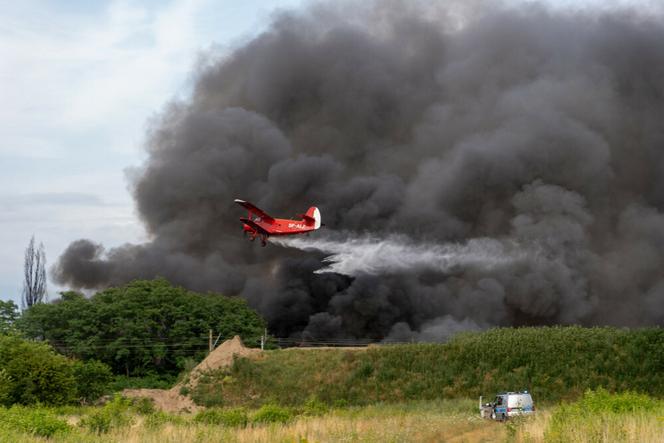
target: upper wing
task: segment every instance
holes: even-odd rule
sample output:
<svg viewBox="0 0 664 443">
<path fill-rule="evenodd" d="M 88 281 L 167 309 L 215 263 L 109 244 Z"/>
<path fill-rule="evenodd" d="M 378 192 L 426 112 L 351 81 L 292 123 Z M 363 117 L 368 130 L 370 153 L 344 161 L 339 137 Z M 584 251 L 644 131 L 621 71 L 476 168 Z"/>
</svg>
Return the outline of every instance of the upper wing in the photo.
<svg viewBox="0 0 664 443">
<path fill-rule="evenodd" d="M 252 213 L 259 217 L 263 220 L 269 223 L 274 223 L 274 218 L 249 202 L 238 199 L 233 200 L 238 204 L 242 206 Z"/>
</svg>

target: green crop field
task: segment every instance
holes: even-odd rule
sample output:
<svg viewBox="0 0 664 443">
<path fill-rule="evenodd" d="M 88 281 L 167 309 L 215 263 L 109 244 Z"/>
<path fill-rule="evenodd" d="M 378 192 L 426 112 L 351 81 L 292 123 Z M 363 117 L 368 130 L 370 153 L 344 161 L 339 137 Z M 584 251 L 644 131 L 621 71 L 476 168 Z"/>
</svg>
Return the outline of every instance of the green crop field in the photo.
<svg viewBox="0 0 664 443">
<path fill-rule="evenodd" d="M 588 389 L 605 388 L 611 391 L 633 390 L 659 397 L 664 396 L 664 330 L 658 328 L 634 330 L 608 328 L 546 327 L 542 328 L 496 329 L 481 333 L 462 334 L 445 344 L 421 344 L 376 346 L 361 350 L 327 349 L 298 349 L 267 351 L 259 358 L 237 358 L 232 366 L 208 373 L 193 391 L 192 396 L 197 403 L 208 406 L 259 406 L 265 403 L 276 403 L 287 406 L 298 406 L 313 398 L 332 406 L 363 405 L 379 402 L 399 402 L 411 400 L 433 400 L 441 398 L 475 398 L 481 395 L 490 396 L 499 391 L 529 389 L 540 403 L 576 398 Z"/>
</svg>

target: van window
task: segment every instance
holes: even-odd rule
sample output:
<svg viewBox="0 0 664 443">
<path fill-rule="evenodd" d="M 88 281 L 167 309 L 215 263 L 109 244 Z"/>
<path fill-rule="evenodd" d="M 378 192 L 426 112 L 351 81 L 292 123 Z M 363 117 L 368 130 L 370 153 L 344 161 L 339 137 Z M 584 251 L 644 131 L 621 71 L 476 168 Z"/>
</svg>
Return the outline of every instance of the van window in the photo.
<svg viewBox="0 0 664 443">
<path fill-rule="evenodd" d="M 519 394 L 517 395 L 510 395 L 508 398 L 508 407 L 513 408 L 519 408 L 532 407 L 533 401 L 532 403 L 532 398 L 530 394 Z"/>
</svg>

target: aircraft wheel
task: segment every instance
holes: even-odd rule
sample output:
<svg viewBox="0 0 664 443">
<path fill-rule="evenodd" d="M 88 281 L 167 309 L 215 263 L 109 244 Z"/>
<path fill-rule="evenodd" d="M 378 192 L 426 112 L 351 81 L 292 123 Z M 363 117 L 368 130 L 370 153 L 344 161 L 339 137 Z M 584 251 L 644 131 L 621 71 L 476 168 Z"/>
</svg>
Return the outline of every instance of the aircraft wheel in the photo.
<svg viewBox="0 0 664 443">
<path fill-rule="evenodd" d="M 261 245 L 262 243 L 262 247 L 266 247 L 267 246 L 267 242 L 264 240 L 262 240 Z"/>
</svg>

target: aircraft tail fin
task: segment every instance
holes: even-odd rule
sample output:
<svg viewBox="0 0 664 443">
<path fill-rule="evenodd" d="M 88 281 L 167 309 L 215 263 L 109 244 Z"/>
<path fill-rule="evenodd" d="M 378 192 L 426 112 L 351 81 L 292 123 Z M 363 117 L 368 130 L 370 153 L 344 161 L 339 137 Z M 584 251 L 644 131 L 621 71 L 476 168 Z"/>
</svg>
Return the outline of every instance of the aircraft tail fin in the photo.
<svg viewBox="0 0 664 443">
<path fill-rule="evenodd" d="M 307 212 L 303 216 L 305 222 L 309 225 L 313 225 L 315 229 L 319 229 L 321 225 L 321 215 L 319 209 L 316 207 L 310 207 Z"/>
</svg>

